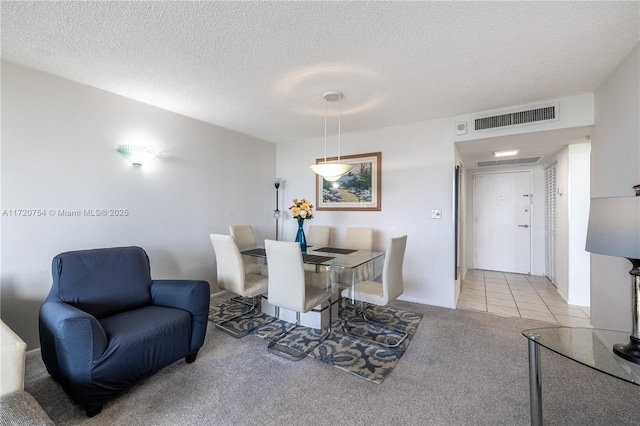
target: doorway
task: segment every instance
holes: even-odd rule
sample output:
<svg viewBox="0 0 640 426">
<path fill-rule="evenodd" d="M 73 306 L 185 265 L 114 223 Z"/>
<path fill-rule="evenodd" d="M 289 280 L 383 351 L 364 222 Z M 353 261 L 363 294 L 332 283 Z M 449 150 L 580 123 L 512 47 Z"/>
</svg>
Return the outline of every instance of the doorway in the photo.
<svg viewBox="0 0 640 426">
<path fill-rule="evenodd" d="M 476 269 L 528 274 L 531 272 L 531 173 L 527 171 L 509 172 L 479 173 L 474 174 L 474 252 Z"/>
</svg>

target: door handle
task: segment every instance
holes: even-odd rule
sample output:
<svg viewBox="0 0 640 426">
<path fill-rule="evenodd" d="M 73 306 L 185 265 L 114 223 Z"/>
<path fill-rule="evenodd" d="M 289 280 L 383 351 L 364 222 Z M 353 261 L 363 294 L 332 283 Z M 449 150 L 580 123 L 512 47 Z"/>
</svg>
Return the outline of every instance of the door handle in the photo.
<svg viewBox="0 0 640 426">
<path fill-rule="evenodd" d="M 530 226 L 526 224 L 524 225 L 517 225 L 520 227 L 527 228 Z"/>
</svg>

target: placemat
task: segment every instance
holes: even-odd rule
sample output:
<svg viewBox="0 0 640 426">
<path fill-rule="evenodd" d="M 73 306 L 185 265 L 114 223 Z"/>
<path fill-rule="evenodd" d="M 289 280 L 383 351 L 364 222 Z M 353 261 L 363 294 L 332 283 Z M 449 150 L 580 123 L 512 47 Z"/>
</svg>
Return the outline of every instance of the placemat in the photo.
<svg viewBox="0 0 640 426">
<path fill-rule="evenodd" d="M 339 248 L 327 247 L 322 247 L 324 248 L 314 249 L 314 251 L 321 252 L 333 253 L 338 254 L 350 254 L 355 252 L 358 250 L 348 249 Z"/>
<path fill-rule="evenodd" d="M 326 256 L 313 255 L 307 254 L 303 254 L 303 261 L 306 263 L 319 264 L 323 263 L 332 259 L 334 259 L 334 257 Z"/>
<path fill-rule="evenodd" d="M 241 254 L 257 256 L 266 256 L 266 252 L 264 248 L 255 248 L 257 249 L 252 249 L 246 250 L 241 252 Z"/>
<path fill-rule="evenodd" d="M 303 260 L 305 263 L 320 264 L 330 260 L 335 258 L 334 257 L 326 256 L 313 255 L 307 254 L 303 254 Z M 258 248 L 254 249 L 251 249 L 240 252 L 245 255 L 262 256 L 266 257 L 266 250 L 263 248 Z"/>
</svg>

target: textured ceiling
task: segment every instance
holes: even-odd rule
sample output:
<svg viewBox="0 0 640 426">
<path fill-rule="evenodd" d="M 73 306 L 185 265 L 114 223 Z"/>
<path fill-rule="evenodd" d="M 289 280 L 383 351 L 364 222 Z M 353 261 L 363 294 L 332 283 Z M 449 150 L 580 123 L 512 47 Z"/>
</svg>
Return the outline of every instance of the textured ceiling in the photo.
<svg viewBox="0 0 640 426">
<path fill-rule="evenodd" d="M 335 89 L 343 92 L 343 133 L 451 116 L 591 92 L 603 81 L 639 40 L 639 2 L 630 2 L 274 2 L 115 2 L 50 2 L 2 1 L 2 58 L 272 142 L 294 141 L 323 136 L 324 92 Z"/>
</svg>

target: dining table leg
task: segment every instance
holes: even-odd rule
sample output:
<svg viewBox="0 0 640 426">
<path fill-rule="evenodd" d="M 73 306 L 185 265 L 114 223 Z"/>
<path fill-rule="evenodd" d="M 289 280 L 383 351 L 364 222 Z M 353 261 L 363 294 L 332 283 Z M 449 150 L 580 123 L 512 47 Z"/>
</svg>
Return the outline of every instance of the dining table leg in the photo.
<svg viewBox="0 0 640 426">
<path fill-rule="evenodd" d="M 541 382 L 541 371 L 539 353 L 539 345 L 534 341 L 529 339 L 528 343 L 529 365 L 530 397 L 530 404 L 531 426 L 543 426 L 542 407 Z"/>
<path fill-rule="evenodd" d="M 351 276 L 352 274 L 351 281 L 351 286 L 352 304 L 356 305 L 355 304 L 355 268 L 351 268 Z"/>
</svg>

